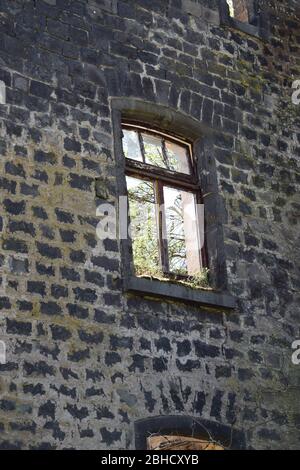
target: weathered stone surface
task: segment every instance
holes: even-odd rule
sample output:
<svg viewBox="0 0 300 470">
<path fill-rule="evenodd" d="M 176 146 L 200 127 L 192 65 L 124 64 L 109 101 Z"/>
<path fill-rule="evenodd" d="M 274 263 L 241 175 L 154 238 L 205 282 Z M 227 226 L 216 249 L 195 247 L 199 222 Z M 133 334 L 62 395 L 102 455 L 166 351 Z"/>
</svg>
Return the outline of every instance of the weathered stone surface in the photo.
<svg viewBox="0 0 300 470">
<path fill-rule="evenodd" d="M 3 0 L 0 6 L 0 79 L 6 87 L 6 104 L 0 105 L 0 339 L 7 343 L 8 363 L 0 366 L 0 449 L 134 448 L 133 422 L 137 419 L 168 414 L 192 415 L 244 431 L 248 448 L 299 449 L 299 397 L 300 369 L 291 364 L 291 343 L 299 337 L 299 240 L 300 202 L 299 198 L 300 108 L 291 103 L 291 82 L 300 78 L 299 8 L 296 1 L 261 0 L 261 7 L 271 12 L 270 38 L 263 40 L 220 24 L 218 0 L 115 0 L 111 1 Z M 122 265 L 118 240 L 99 241 L 96 235 L 98 198 L 116 203 L 117 185 L 110 98 L 125 97 L 153 103 L 194 118 L 208 128 L 212 146 L 208 156 L 215 166 L 221 219 L 223 225 L 226 263 L 218 268 L 227 274 L 230 292 L 237 298 L 237 308 L 233 313 L 122 293 Z M 210 182 L 211 174 L 199 175 Z"/>
</svg>

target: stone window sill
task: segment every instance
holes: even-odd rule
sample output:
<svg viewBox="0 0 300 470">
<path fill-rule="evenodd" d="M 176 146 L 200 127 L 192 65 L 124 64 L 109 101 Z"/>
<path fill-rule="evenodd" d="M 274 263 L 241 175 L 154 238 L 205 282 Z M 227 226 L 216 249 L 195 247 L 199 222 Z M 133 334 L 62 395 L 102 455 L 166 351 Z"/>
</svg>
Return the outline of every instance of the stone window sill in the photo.
<svg viewBox="0 0 300 470">
<path fill-rule="evenodd" d="M 234 309 L 236 305 L 236 302 L 234 297 L 227 293 L 197 289 L 188 287 L 183 285 L 176 285 L 174 283 L 132 276 L 127 279 L 126 286 L 127 291 L 144 295 L 148 295 L 170 299 L 174 299 L 178 301 L 192 303 L 226 309 Z"/>
<path fill-rule="evenodd" d="M 260 39 L 267 40 L 268 36 L 267 31 L 259 27 L 252 25 L 248 23 L 245 23 L 230 17 L 228 17 L 225 22 L 224 20 L 223 24 L 243 32 L 248 35 L 256 37 Z"/>
</svg>

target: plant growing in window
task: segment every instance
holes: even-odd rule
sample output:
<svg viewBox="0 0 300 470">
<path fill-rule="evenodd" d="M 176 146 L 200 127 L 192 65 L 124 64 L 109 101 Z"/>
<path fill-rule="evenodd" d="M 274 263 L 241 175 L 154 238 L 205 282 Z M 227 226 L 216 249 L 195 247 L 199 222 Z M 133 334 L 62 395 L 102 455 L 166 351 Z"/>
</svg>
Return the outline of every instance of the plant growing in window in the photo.
<svg viewBox="0 0 300 470">
<path fill-rule="evenodd" d="M 134 268 L 136 276 L 147 276 L 180 280 L 187 282 L 194 286 L 198 285 L 207 286 L 207 264 L 204 245 L 204 226 L 203 207 L 191 150 L 189 143 L 169 135 L 127 122 L 123 124 L 123 151 L 126 164 L 126 176 Z"/>
</svg>

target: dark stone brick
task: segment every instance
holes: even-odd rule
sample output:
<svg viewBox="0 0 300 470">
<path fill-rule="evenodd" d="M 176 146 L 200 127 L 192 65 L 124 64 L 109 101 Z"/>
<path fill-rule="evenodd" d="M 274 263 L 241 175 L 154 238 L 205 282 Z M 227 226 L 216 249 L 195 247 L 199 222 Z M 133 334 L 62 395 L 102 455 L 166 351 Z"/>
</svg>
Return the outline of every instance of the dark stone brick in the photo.
<svg viewBox="0 0 300 470">
<path fill-rule="evenodd" d="M 37 281 L 28 281 L 27 286 L 27 291 L 31 293 L 35 293 L 40 295 L 44 297 L 46 294 L 46 286 L 45 282 Z"/>
<path fill-rule="evenodd" d="M 94 333 L 89 333 L 83 330 L 79 330 L 78 335 L 81 341 L 86 343 L 89 344 L 98 344 L 102 343 L 104 336 L 102 332 Z"/>
<path fill-rule="evenodd" d="M 238 330 L 234 330 L 230 332 L 230 339 L 235 342 L 241 343 L 243 339 L 243 332 Z"/>
<path fill-rule="evenodd" d="M 40 263 L 37 263 L 36 265 L 36 269 L 39 274 L 42 275 L 50 277 L 55 275 L 55 270 L 53 266 L 46 266 Z"/>
<path fill-rule="evenodd" d="M 70 176 L 70 186 L 73 188 L 78 189 L 84 191 L 91 191 L 92 189 L 91 187 L 93 182 L 94 182 L 93 178 L 82 175 L 75 174 L 71 173 Z"/>
<path fill-rule="evenodd" d="M 52 301 L 48 301 L 50 302 L 41 302 L 41 313 L 47 315 L 52 316 L 56 315 L 60 315 L 62 312 L 62 310 L 60 306 L 56 303 Z"/>
<path fill-rule="evenodd" d="M 103 295 L 104 301 L 106 305 L 113 306 L 121 306 L 121 300 L 120 295 L 114 294 L 106 293 L 104 294 Z"/>
<path fill-rule="evenodd" d="M 39 195 L 39 188 L 36 184 L 30 185 L 25 183 L 21 183 L 20 193 L 25 195 L 26 196 L 30 196 L 35 197 Z"/>
<path fill-rule="evenodd" d="M 70 243 L 74 243 L 76 240 L 76 232 L 71 230 L 60 230 L 60 235 L 63 242 Z"/>
<path fill-rule="evenodd" d="M 9 298 L 7 297 L 0 297 L 0 309 L 2 310 L 7 309 L 8 311 L 11 307 L 11 304 Z"/>
<path fill-rule="evenodd" d="M 24 363 L 24 371 L 27 377 L 28 376 L 35 376 L 40 377 L 38 376 L 46 377 L 47 375 L 54 376 L 55 372 L 54 367 L 48 365 L 45 361 L 41 361 L 33 363 L 32 364 L 26 361 Z"/>
<path fill-rule="evenodd" d="M 69 26 L 66 24 L 59 21 L 52 20 L 51 18 L 47 18 L 47 29 L 50 34 L 58 37 L 67 41 L 69 38 Z"/>
<path fill-rule="evenodd" d="M 65 341 L 71 338 L 72 334 L 68 329 L 62 326 L 58 325 L 51 325 L 50 327 L 52 334 L 53 341 L 54 340 L 60 340 Z"/>
<path fill-rule="evenodd" d="M 10 220 L 8 226 L 9 230 L 11 233 L 20 232 L 31 235 L 33 237 L 35 236 L 36 232 L 33 224 L 28 222 L 22 221 L 14 221 Z"/>
<path fill-rule="evenodd" d="M 97 409 L 97 419 L 101 420 L 101 419 L 105 418 L 106 419 L 114 419 L 115 417 L 113 413 L 105 406 L 102 407 Z"/>
<path fill-rule="evenodd" d="M 104 280 L 103 276 L 99 273 L 95 271 L 89 271 L 85 270 L 85 281 L 96 285 L 99 287 L 103 287 L 104 285 Z"/>
<path fill-rule="evenodd" d="M 53 165 L 56 163 L 57 159 L 54 153 L 50 152 L 45 152 L 41 150 L 37 150 L 36 152 L 35 150 L 34 158 L 35 162 L 40 163 L 50 164 Z"/>
<path fill-rule="evenodd" d="M 115 323 L 115 317 L 114 315 L 110 315 L 100 310 L 95 310 L 95 314 L 94 318 L 96 322 L 106 324 L 111 324 Z"/>
<path fill-rule="evenodd" d="M 103 442 L 109 446 L 113 444 L 115 442 L 120 440 L 121 438 L 122 432 L 115 429 L 114 431 L 110 431 L 103 427 L 100 430 L 100 431 L 102 438 L 102 442 Z"/>
<path fill-rule="evenodd" d="M 120 337 L 113 335 L 114 336 L 110 336 L 110 345 L 113 350 L 117 350 L 121 348 L 126 348 L 130 350 L 132 350 L 133 346 L 133 338 L 131 337 L 126 337 L 124 336 Z"/>
<path fill-rule="evenodd" d="M 71 261 L 75 263 L 85 263 L 86 259 L 86 255 L 83 251 L 79 250 L 76 250 L 78 251 L 73 250 L 72 252 L 71 250 L 70 257 Z"/>
<path fill-rule="evenodd" d="M 118 353 L 114 352 L 107 352 L 105 355 L 105 364 L 110 367 L 117 363 L 121 362 L 121 357 Z"/>
<path fill-rule="evenodd" d="M 33 307 L 33 304 L 30 302 L 23 300 L 19 300 L 18 303 L 18 307 L 20 311 L 24 311 L 29 312 L 27 311 L 32 311 Z"/>
<path fill-rule="evenodd" d="M 62 254 L 60 248 L 48 245 L 43 243 L 38 242 L 36 243 L 38 251 L 41 255 L 50 259 L 57 259 L 62 258 Z"/>
<path fill-rule="evenodd" d="M 104 247 L 106 251 L 116 252 L 120 251 L 119 250 L 118 244 L 116 240 L 106 239 L 103 240 Z"/>
<path fill-rule="evenodd" d="M 74 221 L 74 215 L 68 212 L 56 208 L 55 211 L 56 216 L 58 221 L 63 223 L 67 223 L 72 224 Z"/>
<path fill-rule="evenodd" d="M 11 181 L 5 178 L 1 177 L 0 178 L 0 189 L 3 189 L 4 191 L 8 191 L 9 193 L 14 194 L 16 193 L 16 187 L 17 185 L 15 181 Z"/>
<path fill-rule="evenodd" d="M 91 289 L 84 289 L 77 287 L 78 288 L 74 288 L 73 291 L 75 296 L 75 300 L 83 302 L 94 303 L 97 299 L 97 295 L 95 291 Z"/>
<path fill-rule="evenodd" d="M 93 438 L 94 436 L 94 434 L 93 430 L 89 429 L 85 429 L 85 430 L 80 431 L 80 438 Z"/>
<path fill-rule="evenodd" d="M 61 366 L 60 371 L 62 375 L 65 380 L 69 380 L 69 378 L 79 379 L 78 375 L 70 369 L 62 368 Z"/>
<path fill-rule="evenodd" d="M 223 392 L 217 390 L 215 393 L 213 398 L 211 407 L 210 416 L 217 418 L 215 419 L 220 419 L 221 415 L 222 403 Z"/>
<path fill-rule="evenodd" d="M 16 403 L 14 401 L 10 400 L 7 400 L 4 399 L 0 400 L 0 409 L 3 411 L 14 411 L 16 408 Z"/>
<path fill-rule="evenodd" d="M 33 207 L 32 209 L 34 216 L 41 219 L 46 220 L 48 219 L 48 216 L 45 210 L 41 207 Z"/>
<path fill-rule="evenodd" d="M 84 350 L 77 350 L 73 352 L 68 354 L 68 360 L 72 361 L 73 362 L 78 362 L 83 361 L 86 359 L 90 358 L 90 351 L 88 348 Z"/>
<path fill-rule="evenodd" d="M 200 341 L 194 341 L 195 350 L 198 357 L 210 357 L 212 358 L 220 356 L 220 351 L 218 347 L 211 345 L 209 345 Z"/>
<path fill-rule="evenodd" d="M 51 286 L 51 294 L 55 299 L 64 298 L 68 297 L 68 288 L 60 285 L 55 284 Z"/>
<path fill-rule="evenodd" d="M 37 96 L 42 98 L 46 100 L 49 100 L 52 92 L 53 90 L 52 88 L 44 83 L 32 80 L 30 86 L 30 93 Z"/>
<path fill-rule="evenodd" d="M 155 340 L 155 345 L 158 351 L 161 350 L 165 351 L 166 352 L 170 352 L 172 348 L 171 347 L 170 341 L 169 339 L 165 337 L 162 337 L 157 340 Z"/>
<path fill-rule="evenodd" d="M 153 370 L 156 372 L 160 372 L 167 371 L 168 369 L 168 361 L 167 359 L 163 357 L 158 357 L 160 358 L 153 358 Z"/>
<path fill-rule="evenodd" d="M 89 415 L 88 409 L 85 407 L 78 407 L 77 405 L 73 405 L 67 404 L 66 407 L 66 409 L 68 412 L 72 417 L 81 421 Z"/>
<path fill-rule="evenodd" d="M 200 361 L 198 360 L 193 360 L 189 359 L 185 362 L 181 361 L 177 359 L 176 361 L 176 365 L 179 371 L 182 372 L 192 372 L 195 370 L 199 370 L 200 368 Z"/>
<path fill-rule="evenodd" d="M 4 199 L 3 204 L 5 209 L 9 214 L 16 215 L 24 214 L 25 212 L 25 201 L 16 202 L 8 199 Z"/>
<path fill-rule="evenodd" d="M 259 352 L 252 350 L 251 349 L 248 353 L 249 361 L 250 359 L 251 363 L 259 364 L 263 362 L 263 358 L 261 354 Z"/>
<path fill-rule="evenodd" d="M 108 271 L 118 271 L 119 267 L 119 263 L 117 260 L 106 258 L 108 257 L 93 256 L 91 260 L 94 266 L 96 266 L 101 267 Z"/>
<path fill-rule="evenodd" d="M 134 354 L 132 357 L 132 362 L 128 368 L 129 372 L 141 372 L 139 373 L 145 372 L 145 366 L 144 361 L 148 358 L 139 354 Z"/>
<path fill-rule="evenodd" d="M 63 160 L 63 162 L 64 166 L 70 169 L 75 167 L 76 165 L 76 164 L 75 160 L 66 155 L 64 155 Z"/>
<path fill-rule="evenodd" d="M 75 317 L 78 318 L 84 319 L 88 317 L 89 313 L 87 308 L 84 308 L 76 304 L 67 304 L 67 308 L 69 312 L 70 315 Z"/>
<path fill-rule="evenodd" d="M 12 431 L 15 431 L 28 432 L 32 434 L 35 434 L 36 432 L 36 428 L 37 426 L 35 422 L 31 421 L 29 422 L 22 423 L 14 422 L 10 423 L 10 427 Z"/>
<path fill-rule="evenodd" d="M 7 173 L 11 175 L 18 176 L 25 178 L 25 172 L 24 168 L 22 164 L 15 164 L 12 162 L 6 162 L 5 167 L 6 174 Z"/>
<path fill-rule="evenodd" d="M 70 151 L 79 152 L 77 153 L 81 152 L 81 146 L 80 142 L 77 141 L 73 139 L 67 138 L 66 138 L 64 142 L 64 146 L 65 150 Z M 74 177 L 77 175 L 73 175 Z"/>
<path fill-rule="evenodd" d="M 41 395 L 45 395 L 45 393 L 46 393 L 42 384 L 35 384 L 37 385 L 29 384 L 24 384 L 23 389 L 23 390 L 25 394 L 29 394 L 33 396 Z"/>
<path fill-rule="evenodd" d="M 8 334 L 13 334 L 29 336 L 32 332 L 32 324 L 28 322 L 14 320 L 6 319 L 6 330 Z"/>
<path fill-rule="evenodd" d="M 40 406 L 38 412 L 38 416 L 42 416 L 44 418 L 49 418 L 53 420 L 55 419 L 56 408 L 56 404 L 55 403 L 48 400 L 47 402 Z"/>
</svg>

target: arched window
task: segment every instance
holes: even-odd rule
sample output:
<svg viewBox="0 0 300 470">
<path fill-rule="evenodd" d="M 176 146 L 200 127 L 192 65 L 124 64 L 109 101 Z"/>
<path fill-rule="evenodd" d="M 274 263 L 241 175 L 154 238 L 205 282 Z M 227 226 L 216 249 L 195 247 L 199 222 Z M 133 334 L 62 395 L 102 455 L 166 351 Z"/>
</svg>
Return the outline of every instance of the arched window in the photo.
<svg viewBox="0 0 300 470">
<path fill-rule="evenodd" d="M 135 446 L 137 450 L 144 450 L 169 451 L 192 450 L 196 451 L 209 450 L 219 450 L 230 449 L 232 450 L 245 449 L 246 445 L 244 432 L 219 423 L 202 419 L 186 415 L 171 415 L 167 416 L 161 415 L 138 420 L 135 423 Z"/>
<path fill-rule="evenodd" d="M 214 149 L 212 136 L 206 124 L 172 108 L 134 98 L 112 98 L 112 108 L 116 164 L 118 204 L 112 220 L 117 218 L 120 243 L 124 291 L 196 303 L 228 308 L 235 308 L 235 300 L 228 292 L 222 222 L 224 216 L 219 199 L 218 184 L 215 161 L 212 157 Z M 103 182 L 100 177 L 96 182 L 96 194 L 99 199 L 97 214 L 107 213 L 107 196 L 103 190 Z M 216 290 L 200 289 L 207 286 L 207 281 Z M 209 277 L 207 276 L 209 259 Z"/>
</svg>

